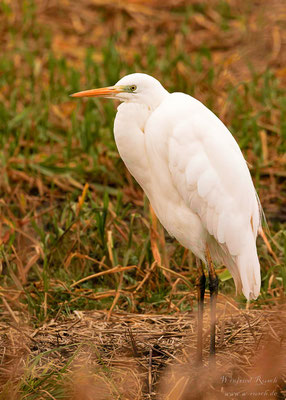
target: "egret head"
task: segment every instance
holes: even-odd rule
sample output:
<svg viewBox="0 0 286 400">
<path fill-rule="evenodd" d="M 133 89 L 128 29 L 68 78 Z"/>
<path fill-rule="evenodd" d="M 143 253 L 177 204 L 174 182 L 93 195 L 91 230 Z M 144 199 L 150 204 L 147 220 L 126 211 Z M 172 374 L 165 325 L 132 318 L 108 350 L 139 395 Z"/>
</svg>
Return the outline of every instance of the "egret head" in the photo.
<svg viewBox="0 0 286 400">
<path fill-rule="evenodd" d="M 163 87 L 159 81 L 149 75 L 140 73 L 133 73 L 122 78 L 113 86 L 97 89 L 93 89 L 76 93 L 71 95 L 73 97 L 102 97 L 116 99 L 120 101 L 141 103 L 153 109 L 157 107 L 168 93 Z"/>
</svg>

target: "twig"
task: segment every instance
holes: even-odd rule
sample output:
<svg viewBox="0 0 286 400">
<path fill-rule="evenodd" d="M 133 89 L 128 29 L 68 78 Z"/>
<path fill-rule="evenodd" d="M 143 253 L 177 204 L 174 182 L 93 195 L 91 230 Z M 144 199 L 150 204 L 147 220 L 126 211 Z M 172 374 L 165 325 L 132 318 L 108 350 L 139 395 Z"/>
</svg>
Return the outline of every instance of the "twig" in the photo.
<svg viewBox="0 0 286 400">
<path fill-rule="evenodd" d="M 19 322 L 18 319 L 8 303 L 5 298 L 2 294 L 0 294 L 2 298 L 3 303 L 6 308 L 13 319 L 16 323 L 18 326 Z"/>
<path fill-rule="evenodd" d="M 149 355 L 148 372 L 148 390 L 150 397 L 152 393 L 152 347 L 150 347 L 149 351 Z"/>
<path fill-rule="evenodd" d="M 112 304 L 110 308 L 107 316 L 107 320 L 109 320 L 111 316 L 112 311 L 114 308 L 119 298 L 121 293 L 121 289 L 123 280 L 123 271 L 121 271 L 120 278 L 118 286 L 117 291 Z"/>
<path fill-rule="evenodd" d="M 140 289 L 149 277 L 157 264 L 157 263 L 158 262 L 154 261 L 151 266 L 151 267 L 147 273 L 145 275 L 142 281 L 141 281 L 137 287 L 134 292 L 135 293 Z"/>
<path fill-rule="evenodd" d="M 158 267 L 169 272 L 174 275 L 182 279 L 189 287 L 193 289 L 193 287 L 187 278 L 186 278 L 181 274 L 174 271 L 161 265 L 158 265 Z"/>
<path fill-rule="evenodd" d="M 136 340 L 135 342 L 134 336 L 130 327 L 128 327 L 128 331 L 130 338 L 133 351 L 134 357 L 139 357 L 139 353 L 137 349 Z"/>
<path fill-rule="evenodd" d="M 70 287 L 73 287 L 81 283 L 86 281 L 103 275 L 119 272 L 130 270 L 138 267 L 135 265 L 131 266 L 123 267 L 118 266 L 111 269 L 94 274 L 88 276 L 72 284 Z"/>
</svg>

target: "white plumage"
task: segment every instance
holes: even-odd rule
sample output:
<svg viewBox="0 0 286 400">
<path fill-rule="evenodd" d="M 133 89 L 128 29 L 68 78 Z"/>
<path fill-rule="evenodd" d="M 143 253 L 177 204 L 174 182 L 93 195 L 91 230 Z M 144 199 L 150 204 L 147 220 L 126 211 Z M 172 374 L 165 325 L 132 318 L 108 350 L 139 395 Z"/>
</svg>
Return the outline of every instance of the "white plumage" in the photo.
<svg viewBox="0 0 286 400">
<path fill-rule="evenodd" d="M 242 290 L 247 299 L 256 298 L 260 290 L 260 267 L 256 247 L 256 239 L 260 224 L 260 213 L 258 200 L 246 162 L 237 143 L 225 125 L 207 108 L 197 100 L 186 94 L 167 92 L 157 80 L 145 74 L 131 74 L 123 78 L 113 87 L 82 92 L 74 96 L 102 96 L 121 100 L 115 120 L 114 129 L 115 138 L 119 153 L 128 169 L 144 190 L 159 220 L 169 233 L 205 263 L 207 247 L 213 260 L 220 264 L 224 264 L 230 271 L 233 277 L 238 291 Z"/>
</svg>

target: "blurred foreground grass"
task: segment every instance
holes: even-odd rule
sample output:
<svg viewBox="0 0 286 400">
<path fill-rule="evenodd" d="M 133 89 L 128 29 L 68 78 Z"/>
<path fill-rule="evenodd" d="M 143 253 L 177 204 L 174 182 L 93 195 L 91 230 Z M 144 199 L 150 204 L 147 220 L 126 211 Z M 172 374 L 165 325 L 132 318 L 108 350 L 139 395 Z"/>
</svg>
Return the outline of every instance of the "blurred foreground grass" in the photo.
<svg viewBox="0 0 286 400">
<path fill-rule="evenodd" d="M 217 113 L 232 131 L 251 166 L 251 171 L 269 226 L 268 236 L 276 257 L 271 256 L 260 238 L 258 244 L 262 270 L 262 289 L 260 299 L 250 307 L 269 307 L 282 299 L 286 283 L 285 261 L 286 251 L 286 184 L 285 159 L 286 143 L 286 71 L 283 66 L 281 45 L 285 46 L 285 20 L 281 17 L 274 18 L 281 3 L 276 2 L 272 9 L 252 4 L 222 1 L 186 3 L 182 1 L 175 6 L 171 2 L 162 7 L 156 2 L 128 2 L 124 5 L 106 1 L 73 3 L 69 2 L 22 1 L 17 3 L 6 0 L 0 3 L 2 47 L 0 58 L 0 209 L 1 299 L 1 311 L 17 319 L 18 312 L 35 325 L 78 309 L 117 309 L 139 312 L 154 310 L 164 312 L 185 311 L 193 308 L 195 272 L 192 256 L 168 236 L 165 243 L 163 230 L 150 219 L 147 201 L 119 158 L 113 138 L 113 121 L 116 110 L 112 101 L 90 101 L 78 102 L 69 98 L 69 94 L 84 89 L 113 84 L 125 74 L 138 71 L 155 75 L 169 91 L 184 91 L 196 97 Z M 234 296 L 234 285 L 222 265 L 219 269 L 221 293 Z M 153 262 L 157 247 L 161 254 L 163 269 Z M 97 274 L 76 285 L 80 279 Z M 263 29 L 264 37 L 257 36 Z M 236 300 L 243 303 L 243 297 Z"/>
<path fill-rule="evenodd" d="M 154 311 L 164 313 L 189 311 L 194 307 L 196 273 L 192 256 L 164 233 L 162 228 L 150 217 L 148 204 L 136 182 L 130 177 L 118 155 L 113 138 L 113 121 L 116 110 L 112 101 L 73 101 L 68 94 L 83 89 L 114 84 L 122 76 L 131 72 L 146 72 L 158 78 L 169 91 L 185 91 L 196 97 L 213 110 L 229 127 L 238 141 L 248 162 L 269 226 L 266 232 L 274 252 L 273 257 L 259 237 L 258 247 L 262 270 L 262 289 L 260 298 L 248 306 L 270 309 L 283 300 L 286 283 L 285 261 L 286 257 L 286 99 L 285 95 L 286 77 L 285 63 L 286 25 L 283 1 L 259 2 L 213 0 L 209 2 L 192 1 L 162 2 L 156 0 L 119 2 L 104 0 L 61 1 L 1 0 L 0 5 L 1 52 L 0 57 L 0 255 L 1 272 L 0 293 L 1 326 L 11 326 L 12 336 L 3 335 L 3 349 L 13 353 L 13 357 L 2 355 L 0 399 L 40 399 L 60 398 L 87 399 L 89 385 L 97 387 L 99 378 L 111 397 L 104 392 L 104 398 L 119 398 L 123 382 L 126 390 L 126 371 L 111 370 L 101 359 L 97 362 L 93 381 L 84 370 L 84 379 L 76 384 L 81 388 L 77 394 L 65 389 L 74 384 L 74 379 L 66 373 L 83 344 L 76 351 L 63 344 L 60 332 L 52 349 L 41 348 L 38 340 L 33 339 L 21 348 L 21 326 L 27 324 L 36 328 L 53 321 L 57 322 L 77 310 L 104 309 L 110 313 L 117 309 L 139 313 Z M 244 306 L 245 299 L 236 297 L 232 279 L 223 266 L 218 266 L 221 292 L 219 306 L 224 307 L 226 295 L 234 305 Z M 92 347 L 86 358 L 99 357 L 97 348 Z M 137 398 L 141 398 L 141 383 L 133 374 L 138 385 Z M 154 256 L 160 252 L 161 266 L 154 262 Z"/>
</svg>

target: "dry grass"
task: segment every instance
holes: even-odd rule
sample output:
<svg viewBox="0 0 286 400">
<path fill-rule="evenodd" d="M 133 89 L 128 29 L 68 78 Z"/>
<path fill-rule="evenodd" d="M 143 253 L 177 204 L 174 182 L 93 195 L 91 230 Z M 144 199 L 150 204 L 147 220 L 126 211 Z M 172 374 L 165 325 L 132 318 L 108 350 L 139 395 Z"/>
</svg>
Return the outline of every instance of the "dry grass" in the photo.
<svg viewBox="0 0 286 400">
<path fill-rule="evenodd" d="M 64 1 L 49 0 L 25 1 L 3 0 L 0 4 L 0 29 L 2 53 L 0 57 L 0 293 L 1 299 L 0 400 L 37 399 L 157 399 L 182 400 L 244 397 L 254 399 L 261 387 L 271 392 L 273 382 L 277 394 L 285 373 L 285 312 L 282 305 L 285 294 L 286 150 L 285 99 L 286 77 L 286 16 L 284 0 L 230 1 L 141 0 L 123 1 L 100 0 Z M 121 163 L 111 135 L 115 107 L 108 102 L 75 104 L 67 95 L 84 88 L 114 84 L 120 76 L 133 71 L 143 71 L 155 76 L 171 91 L 178 90 L 190 93 L 210 107 L 231 128 L 246 157 L 269 224 L 267 234 L 274 252 L 270 254 L 265 244 L 258 240 L 263 282 L 260 299 L 248 305 L 250 311 L 242 311 L 244 300 L 234 297 L 234 287 L 224 268 L 218 267 L 221 291 L 218 314 L 218 367 L 215 372 L 194 367 L 193 359 L 196 352 L 195 299 L 193 257 L 168 238 L 150 215 L 142 192 Z M 208 357 L 208 332 L 206 315 L 204 359 Z M 258 376 L 268 377 L 269 371 L 274 376 L 259 387 Z M 240 386 L 236 378 L 249 380 Z M 86 311 L 96 308 L 104 311 Z"/>
<path fill-rule="evenodd" d="M 64 390 L 61 398 L 84 399 L 141 399 L 146 398 L 176 400 L 233 398 L 236 392 L 238 397 L 251 398 L 283 399 L 285 394 L 286 362 L 285 332 L 286 316 L 284 306 L 277 306 L 271 310 L 241 311 L 226 301 L 225 306 L 221 305 L 218 318 L 217 353 L 217 368 L 208 368 L 208 317 L 205 315 L 204 355 L 204 366 L 199 369 L 195 362 L 196 348 L 196 320 L 193 314 L 166 315 L 115 313 L 108 319 L 107 312 L 76 312 L 69 318 L 62 320 L 53 320 L 34 331 L 27 326 L 2 325 L 1 346 L 4 350 L 2 354 L 1 383 L 9 377 L 10 387 L 18 387 L 18 396 L 28 381 L 38 382 L 45 376 L 61 371 L 65 378 L 55 384 Z M 44 396 L 44 382 L 36 388 L 38 396 Z M 264 398 L 262 392 L 268 393 Z"/>
</svg>

